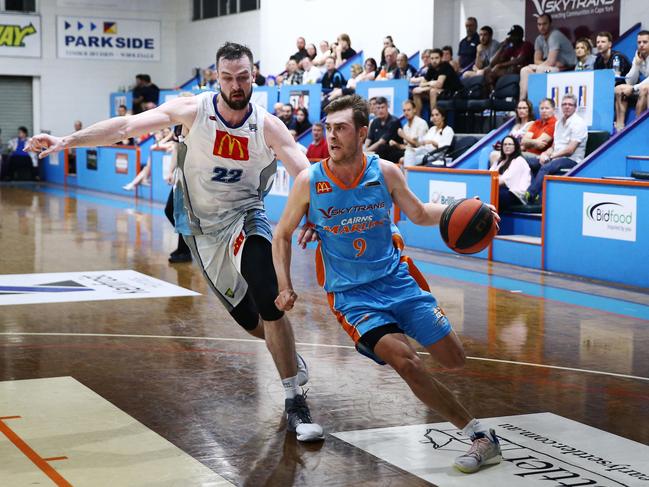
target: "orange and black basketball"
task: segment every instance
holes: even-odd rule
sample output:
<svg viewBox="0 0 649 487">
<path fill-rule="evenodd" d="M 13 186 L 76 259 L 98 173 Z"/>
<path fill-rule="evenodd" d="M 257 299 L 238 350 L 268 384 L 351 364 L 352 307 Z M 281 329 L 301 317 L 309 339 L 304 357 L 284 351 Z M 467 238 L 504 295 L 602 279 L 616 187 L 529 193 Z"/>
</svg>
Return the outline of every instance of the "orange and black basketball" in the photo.
<svg viewBox="0 0 649 487">
<path fill-rule="evenodd" d="M 492 241 L 498 230 L 497 224 L 489 207 L 477 199 L 460 199 L 447 207 L 443 212 L 440 222 L 440 232 L 443 239 L 449 248 L 461 254 L 471 254 L 479 252 L 487 247 Z"/>
</svg>

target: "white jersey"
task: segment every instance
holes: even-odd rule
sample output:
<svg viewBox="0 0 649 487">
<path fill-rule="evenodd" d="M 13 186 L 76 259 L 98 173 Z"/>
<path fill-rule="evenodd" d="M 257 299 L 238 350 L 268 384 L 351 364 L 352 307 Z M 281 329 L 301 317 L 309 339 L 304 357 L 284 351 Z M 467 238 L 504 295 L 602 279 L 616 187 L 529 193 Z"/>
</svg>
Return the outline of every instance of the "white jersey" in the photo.
<svg viewBox="0 0 649 487">
<path fill-rule="evenodd" d="M 191 129 L 184 139 L 184 147 L 180 147 L 178 165 L 180 170 L 175 189 L 182 194 L 182 200 L 175 199 L 175 212 L 182 211 L 189 224 L 184 226 L 182 216 L 177 223 L 177 230 L 184 234 L 203 234 L 219 232 L 241 221 L 248 210 L 263 209 L 263 197 L 272 185 L 277 166 L 275 153 L 266 145 L 264 137 L 264 123 L 267 113 L 265 109 L 253 103 L 249 104 L 249 113 L 239 125 L 231 126 L 221 117 L 216 108 L 217 95 L 212 92 L 205 92 L 196 96 L 198 104 L 197 115 Z"/>
</svg>

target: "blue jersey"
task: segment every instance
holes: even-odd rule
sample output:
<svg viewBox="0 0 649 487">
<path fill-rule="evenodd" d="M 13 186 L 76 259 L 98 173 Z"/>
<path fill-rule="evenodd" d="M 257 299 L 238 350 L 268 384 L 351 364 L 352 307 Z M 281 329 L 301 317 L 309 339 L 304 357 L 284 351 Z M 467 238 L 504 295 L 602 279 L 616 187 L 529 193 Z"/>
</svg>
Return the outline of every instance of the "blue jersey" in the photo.
<svg viewBox="0 0 649 487">
<path fill-rule="evenodd" d="M 308 213 L 308 220 L 313 223 L 320 238 L 316 259 L 319 284 L 324 286 L 326 292 L 339 292 L 380 279 L 396 271 L 400 261 L 400 252 L 392 243 L 393 228 L 390 216 L 392 200 L 380 169 L 379 158 L 375 156 L 368 156 L 364 162 L 364 167 L 357 181 L 348 188 L 334 176 L 323 161 L 312 165 L 310 169 L 310 201 Z"/>
</svg>

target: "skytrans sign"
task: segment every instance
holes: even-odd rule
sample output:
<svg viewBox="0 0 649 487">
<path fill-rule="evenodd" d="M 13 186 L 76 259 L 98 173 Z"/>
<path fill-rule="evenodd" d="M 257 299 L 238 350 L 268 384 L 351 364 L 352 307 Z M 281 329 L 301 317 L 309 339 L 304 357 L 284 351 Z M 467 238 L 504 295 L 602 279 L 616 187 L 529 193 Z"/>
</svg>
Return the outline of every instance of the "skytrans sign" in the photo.
<svg viewBox="0 0 649 487">
<path fill-rule="evenodd" d="M 36 15 L 24 15 L 0 14 L 0 56 L 21 57 L 41 57 L 41 35 L 40 16 Z"/>
<path fill-rule="evenodd" d="M 105 18 L 90 18 L 57 16 L 57 50 L 59 58 L 77 58 L 118 61 L 159 61 L 161 40 L 160 29 L 160 22 L 156 21 L 124 20 Z"/>
</svg>

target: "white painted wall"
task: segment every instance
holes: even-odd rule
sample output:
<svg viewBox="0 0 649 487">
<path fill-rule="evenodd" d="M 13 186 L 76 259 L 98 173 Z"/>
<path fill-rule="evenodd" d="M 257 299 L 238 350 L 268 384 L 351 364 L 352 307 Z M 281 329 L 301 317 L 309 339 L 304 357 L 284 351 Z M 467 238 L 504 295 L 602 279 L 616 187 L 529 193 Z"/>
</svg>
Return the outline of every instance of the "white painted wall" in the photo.
<svg viewBox="0 0 649 487">
<path fill-rule="evenodd" d="M 74 120 L 81 119 L 85 126 L 109 116 L 109 93 L 115 91 L 121 86 L 133 85 L 135 74 L 142 72 L 150 74 L 154 82 L 162 88 L 176 86 L 176 37 L 175 2 L 171 0 L 144 0 L 134 9 L 134 3 L 127 0 L 43 0 L 38 3 L 40 10 L 42 34 L 42 58 L 21 59 L 17 58 L 0 58 L 0 75 L 20 75 L 37 77 L 40 81 L 35 83 L 34 88 L 40 87 L 40 91 L 34 95 L 35 105 L 34 131 L 49 130 L 56 134 L 65 134 L 71 131 Z M 119 11 L 118 19 L 161 20 L 162 43 L 160 62 L 97 61 L 92 60 L 58 59 L 56 55 L 56 15 L 113 17 Z"/>
<path fill-rule="evenodd" d="M 434 0 L 408 0 L 404 3 L 387 0 L 261 0 L 261 43 L 259 55 L 262 62 L 262 72 L 275 74 L 283 70 L 285 61 L 296 51 L 295 42 L 298 35 L 317 45 L 321 39 L 332 41 L 341 33 L 348 33 L 356 50 L 364 49 L 366 57 L 379 58 L 382 47 L 382 40 L 385 35 L 391 35 L 400 51 L 411 54 L 423 47 L 432 46 L 433 34 L 433 12 Z"/>
<path fill-rule="evenodd" d="M 226 41 L 238 42 L 249 46 L 252 50 L 255 57 L 259 57 L 261 42 L 260 29 L 261 19 L 260 10 L 222 17 L 196 21 L 192 21 L 192 0 L 185 0 L 178 3 L 176 15 L 177 22 L 176 29 L 176 37 L 177 61 L 175 69 L 176 83 L 181 84 L 192 76 L 193 69 L 197 67 L 204 68 L 214 63 L 217 49 Z M 268 2 L 262 1 L 262 5 Z"/>
</svg>

